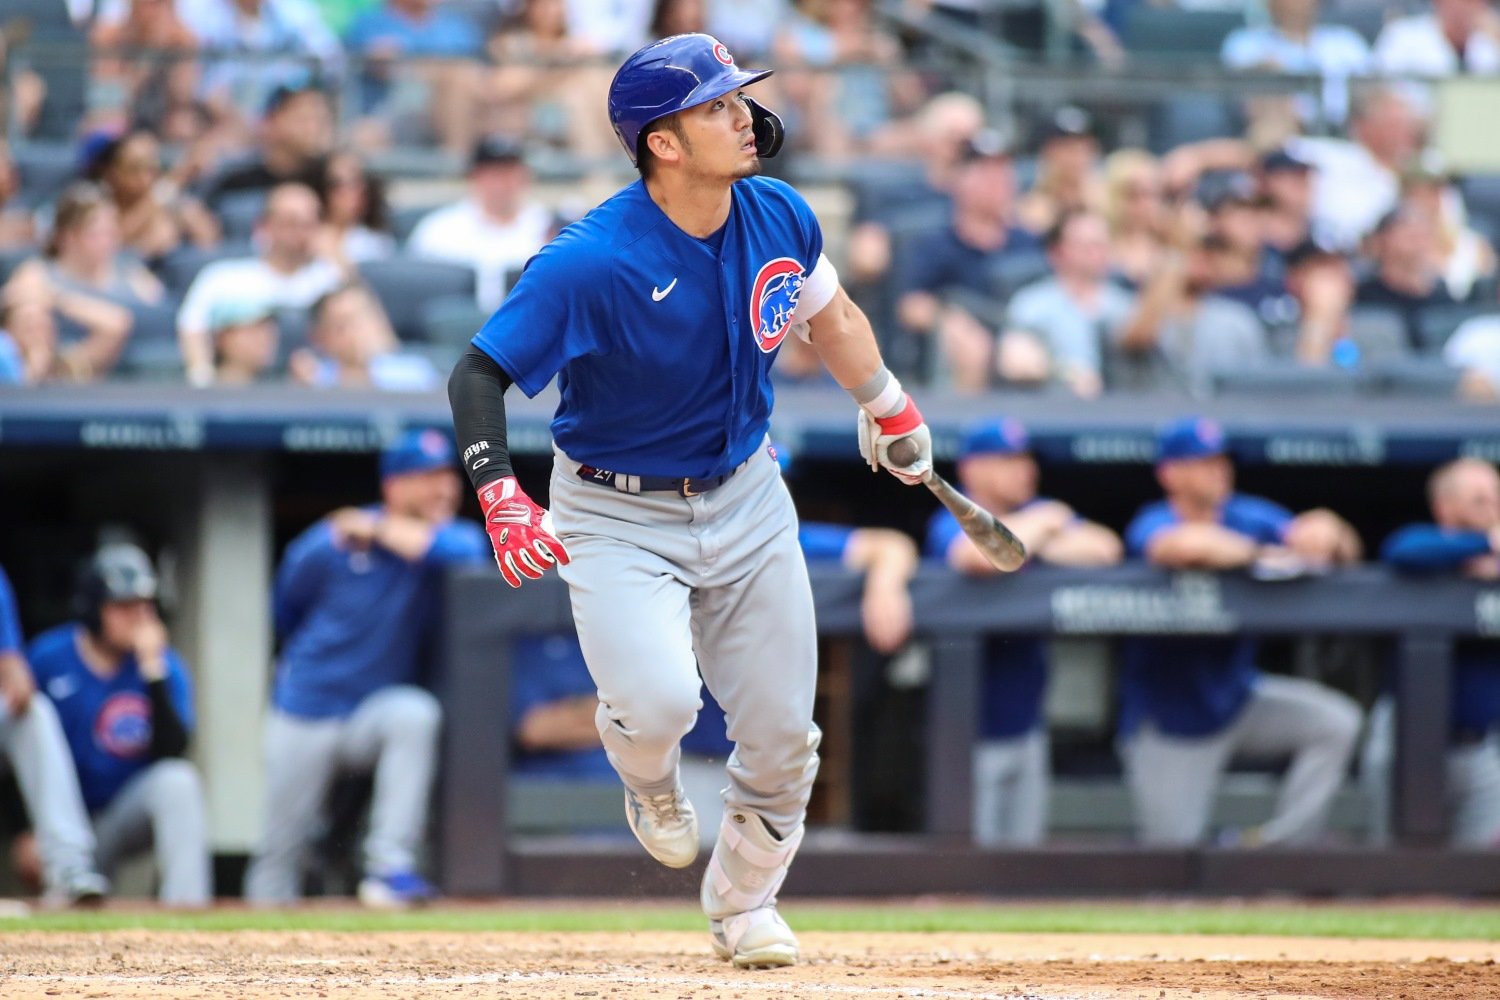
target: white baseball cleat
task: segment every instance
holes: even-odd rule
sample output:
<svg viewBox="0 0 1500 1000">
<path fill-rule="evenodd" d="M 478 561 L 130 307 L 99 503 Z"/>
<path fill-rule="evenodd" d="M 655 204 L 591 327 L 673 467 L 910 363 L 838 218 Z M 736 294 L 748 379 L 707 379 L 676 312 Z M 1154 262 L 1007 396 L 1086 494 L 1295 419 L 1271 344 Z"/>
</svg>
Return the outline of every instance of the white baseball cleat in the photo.
<svg viewBox="0 0 1500 1000">
<path fill-rule="evenodd" d="M 719 920 L 710 920 L 710 927 L 715 954 L 742 969 L 781 967 L 795 965 L 799 959 L 799 944 L 794 934 L 774 906 L 765 906 Z"/>
<path fill-rule="evenodd" d="M 692 864 L 699 851 L 698 821 L 694 809 L 680 783 L 674 791 L 652 796 L 636 794 L 627 786 L 625 790 L 625 808 L 629 827 L 651 856 L 668 867 L 683 868 Z"/>
</svg>

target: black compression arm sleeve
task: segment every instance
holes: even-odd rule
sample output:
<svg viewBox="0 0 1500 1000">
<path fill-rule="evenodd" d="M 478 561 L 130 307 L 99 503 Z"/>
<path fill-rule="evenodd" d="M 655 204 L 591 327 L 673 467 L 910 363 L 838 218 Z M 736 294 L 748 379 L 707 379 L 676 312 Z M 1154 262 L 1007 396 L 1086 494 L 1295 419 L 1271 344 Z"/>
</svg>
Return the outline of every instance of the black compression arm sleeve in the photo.
<svg viewBox="0 0 1500 1000">
<path fill-rule="evenodd" d="M 488 483 L 514 473 L 508 451 L 504 393 L 514 380 L 489 355 L 471 345 L 455 366 L 448 382 L 448 391 L 457 441 L 465 470 L 474 488 L 478 490 Z"/>
<path fill-rule="evenodd" d="M 187 731 L 172 702 L 166 680 L 148 681 L 146 687 L 151 708 L 152 731 L 147 755 L 154 760 L 184 756 L 188 743 Z"/>
</svg>

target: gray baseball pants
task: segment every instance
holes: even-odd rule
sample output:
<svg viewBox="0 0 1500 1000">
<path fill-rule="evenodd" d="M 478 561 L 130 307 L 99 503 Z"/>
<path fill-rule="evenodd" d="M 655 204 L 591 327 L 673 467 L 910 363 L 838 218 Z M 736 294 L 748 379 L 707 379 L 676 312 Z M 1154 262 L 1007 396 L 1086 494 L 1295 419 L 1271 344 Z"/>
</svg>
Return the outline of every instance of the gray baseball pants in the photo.
<svg viewBox="0 0 1500 1000">
<path fill-rule="evenodd" d="M 576 464 L 558 452 L 551 480 L 552 518 L 572 560 L 559 571 L 569 586 L 577 633 L 600 700 L 597 723 L 609 759 L 628 787 L 646 796 L 672 791 L 678 779 L 679 740 L 691 729 L 700 707 L 698 674 L 727 714 L 728 736 L 736 746 L 728 761 L 727 807 L 755 813 L 782 836 L 801 828 L 816 771 L 819 732 L 812 721 L 817 656 L 813 604 L 804 558 L 798 543 L 795 510 L 776 463 L 762 445 L 730 480 L 715 490 L 688 498 L 669 493 L 630 494 L 579 480 Z"/>
<path fill-rule="evenodd" d="M 160 883 L 158 896 L 161 903 L 177 906 L 203 906 L 209 904 L 212 890 L 203 790 L 197 771 L 191 763 L 178 757 L 159 760 L 131 778 L 94 820 L 100 869 L 111 876 L 119 861 L 153 847 Z"/>
<path fill-rule="evenodd" d="M 26 712 L 18 717 L 11 716 L 7 707 L 0 702 L 0 749 L 9 759 L 34 827 L 47 887 L 61 890 L 72 872 L 95 872 L 95 839 L 80 792 L 75 767 L 55 708 L 48 698 L 39 693 L 32 698 Z"/>
<path fill-rule="evenodd" d="M 367 874 L 379 875 L 414 870 L 427 818 L 441 719 L 440 703 L 428 692 L 414 686 L 396 685 L 371 693 L 348 718 L 305 719 L 272 709 L 265 725 L 266 827 L 260 846 L 246 874 L 245 895 L 252 902 L 266 904 L 286 903 L 300 898 L 307 852 L 320 828 L 327 796 L 336 775 L 341 771 L 374 772 L 374 789 L 368 834 L 364 844 L 364 867 Z"/>
<path fill-rule="evenodd" d="M 1344 777 L 1360 731 L 1362 714 L 1357 704 L 1346 695 L 1305 679 L 1268 675 L 1260 678 L 1249 702 L 1225 730 L 1205 737 L 1167 736 L 1147 721 L 1122 747 L 1127 780 L 1134 801 L 1138 834 L 1143 845 L 1182 846 L 1199 843 L 1207 829 L 1220 777 L 1234 756 L 1271 757 L 1291 755 L 1292 761 L 1283 781 L 1274 817 L 1260 828 L 1261 843 L 1299 845 L 1314 842 L 1324 830 L 1329 806 Z"/>
<path fill-rule="evenodd" d="M 1448 748 L 1445 760 L 1446 791 L 1448 800 L 1450 842 L 1457 848 L 1500 848 L 1500 733 L 1492 730 L 1482 741 Z M 1396 707 L 1392 698 L 1383 696 L 1371 709 L 1367 735 L 1361 758 L 1361 782 L 1370 805 L 1370 837 L 1377 845 L 1389 842 L 1391 834 L 1391 779 L 1394 759 Z"/>
<path fill-rule="evenodd" d="M 982 846 L 1034 846 L 1041 843 L 1046 833 L 1050 784 L 1049 740 L 1045 726 L 1039 726 L 1031 732 L 1011 739 L 995 739 L 978 742 L 973 751 L 973 829 L 975 842 Z"/>
</svg>

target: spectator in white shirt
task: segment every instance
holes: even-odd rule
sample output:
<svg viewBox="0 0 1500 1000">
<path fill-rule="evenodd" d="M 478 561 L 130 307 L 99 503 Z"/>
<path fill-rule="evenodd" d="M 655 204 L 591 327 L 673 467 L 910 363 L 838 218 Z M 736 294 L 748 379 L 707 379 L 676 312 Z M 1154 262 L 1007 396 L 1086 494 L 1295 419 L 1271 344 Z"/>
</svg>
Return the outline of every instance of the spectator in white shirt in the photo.
<svg viewBox="0 0 1500 1000">
<path fill-rule="evenodd" d="M 317 256 L 314 245 L 319 229 L 319 204 L 316 194 L 303 183 L 286 183 L 272 189 L 255 234 L 260 256 L 217 261 L 205 267 L 189 287 L 178 315 L 178 335 L 189 382 L 200 386 L 214 380 L 213 347 L 209 333 L 211 315 L 216 304 L 226 299 L 243 300 L 252 297 L 277 309 L 305 309 L 342 280 L 341 270 L 330 260 Z"/>
<path fill-rule="evenodd" d="M 1220 57 L 1226 67 L 1238 70 L 1255 70 L 1295 75 L 1316 74 L 1324 76 L 1323 101 L 1326 119 L 1333 122 L 1344 122 L 1348 112 L 1347 77 L 1368 73 L 1372 52 L 1363 37 L 1347 26 L 1318 24 L 1319 0 L 1269 0 L 1267 7 L 1271 23 L 1237 28 L 1224 40 Z M 1298 102 L 1298 112 L 1304 121 L 1315 119 L 1315 108 L 1302 106 L 1311 103 L 1303 99 Z"/>
<path fill-rule="evenodd" d="M 511 276 L 554 235 L 556 227 L 554 214 L 530 196 L 531 176 L 521 144 L 506 136 L 491 136 L 477 145 L 468 175 L 470 196 L 456 203 L 436 210 L 420 220 L 405 246 L 411 255 L 471 265 L 476 271 L 476 300 L 483 309 L 496 310 L 507 292 Z"/>
<path fill-rule="evenodd" d="M 1381 73 L 1390 76 L 1447 77 L 1463 73 L 1490 74 L 1500 72 L 1500 19 L 1488 0 L 1433 0 L 1431 13 L 1402 18 L 1389 22 L 1378 36 L 1375 47 L 1376 62 Z"/>
</svg>

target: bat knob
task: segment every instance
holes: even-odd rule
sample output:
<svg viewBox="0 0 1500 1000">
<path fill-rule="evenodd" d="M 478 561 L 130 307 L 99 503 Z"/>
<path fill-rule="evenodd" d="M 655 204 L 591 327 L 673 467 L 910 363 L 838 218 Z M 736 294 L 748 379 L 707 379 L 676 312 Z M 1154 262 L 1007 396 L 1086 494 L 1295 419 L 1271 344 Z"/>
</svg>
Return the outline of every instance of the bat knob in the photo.
<svg viewBox="0 0 1500 1000">
<path fill-rule="evenodd" d="M 916 441 L 909 437 L 903 437 L 892 443 L 887 448 L 887 457 L 893 465 L 903 468 L 910 466 L 919 459 L 919 447 Z"/>
</svg>

